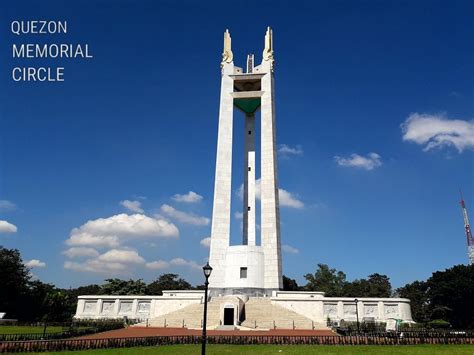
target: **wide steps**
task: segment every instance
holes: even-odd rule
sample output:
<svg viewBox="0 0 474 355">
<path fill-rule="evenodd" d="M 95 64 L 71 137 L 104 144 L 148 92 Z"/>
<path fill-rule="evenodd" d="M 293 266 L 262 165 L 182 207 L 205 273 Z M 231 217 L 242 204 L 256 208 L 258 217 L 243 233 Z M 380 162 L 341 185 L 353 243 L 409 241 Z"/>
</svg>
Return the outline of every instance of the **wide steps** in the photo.
<svg viewBox="0 0 474 355">
<path fill-rule="evenodd" d="M 244 327 L 258 329 L 328 329 L 326 325 L 322 323 L 315 322 L 304 316 L 280 306 L 272 304 L 270 299 L 260 298 L 251 298 L 245 305 L 245 320 L 240 324 Z"/>
<path fill-rule="evenodd" d="M 172 327 L 195 328 L 202 328 L 202 323 L 204 308 L 203 310 L 204 304 L 193 304 L 168 314 L 153 318 L 148 321 L 148 325 L 152 327 Z M 207 327 L 219 326 L 219 304 L 211 301 L 208 305 Z M 143 324 L 139 325 L 143 327 Z"/>
</svg>

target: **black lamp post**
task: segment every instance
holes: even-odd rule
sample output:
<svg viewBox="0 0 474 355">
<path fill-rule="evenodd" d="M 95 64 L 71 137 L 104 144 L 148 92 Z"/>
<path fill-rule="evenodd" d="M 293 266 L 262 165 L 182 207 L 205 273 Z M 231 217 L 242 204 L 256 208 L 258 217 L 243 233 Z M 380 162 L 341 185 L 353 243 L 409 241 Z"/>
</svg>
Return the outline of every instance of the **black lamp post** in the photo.
<svg viewBox="0 0 474 355">
<path fill-rule="evenodd" d="M 358 304 L 359 300 L 357 298 L 354 300 L 356 307 L 356 314 L 357 326 L 358 334 L 360 334 L 360 326 L 359 321 L 358 308 Z"/>
<path fill-rule="evenodd" d="M 205 278 L 205 289 L 204 310 L 203 326 L 202 333 L 202 355 L 205 355 L 206 341 L 206 332 L 207 310 L 208 288 L 209 283 L 208 280 L 210 276 L 212 271 L 212 267 L 207 262 L 206 264 L 203 268 L 203 270 Z"/>
</svg>

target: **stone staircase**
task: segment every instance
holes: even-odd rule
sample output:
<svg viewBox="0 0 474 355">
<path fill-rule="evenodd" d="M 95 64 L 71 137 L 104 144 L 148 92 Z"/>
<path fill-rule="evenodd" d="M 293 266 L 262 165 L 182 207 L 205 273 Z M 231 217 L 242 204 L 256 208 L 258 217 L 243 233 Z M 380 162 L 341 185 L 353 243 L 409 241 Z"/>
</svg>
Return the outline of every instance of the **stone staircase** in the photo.
<svg viewBox="0 0 474 355">
<path fill-rule="evenodd" d="M 203 310 L 204 304 L 192 304 L 176 311 L 155 318 L 149 319 L 148 326 L 153 327 L 194 328 L 202 328 Z M 212 298 L 208 305 L 207 328 L 215 327 L 219 325 L 219 302 L 212 302 Z M 146 325 L 146 322 L 136 325 L 138 326 L 142 326 Z"/>
<path fill-rule="evenodd" d="M 287 309 L 278 305 L 272 304 L 270 298 L 263 298 L 251 297 L 245 304 L 242 316 L 243 320 L 240 326 L 244 328 L 261 329 L 328 329 L 325 323 L 314 322 L 310 319 L 293 311 Z M 192 304 L 176 311 L 154 318 L 148 320 L 148 326 L 153 327 L 194 328 L 202 328 L 203 308 L 203 304 Z M 226 301 L 218 297 L 213 297 L 208 304 L 208 312 L 207 327 L 211 329 L 221 326 L 219 317 L 220 313 L 220 305 Z M 146 326 L 147 322 L 137 324 L 137 326 Z"/>
<path fill-rule="evenodd" d="M 258 329 L 328 329 L 326 325 L 327 324 L 314 322 L 310 319 L 297 313 L 280 306 L 272 304 L 270 299 L 266 298 L 250 298 L 245 305 L 245 319 L 240 326 L 244 327 Z"/>
</svg>

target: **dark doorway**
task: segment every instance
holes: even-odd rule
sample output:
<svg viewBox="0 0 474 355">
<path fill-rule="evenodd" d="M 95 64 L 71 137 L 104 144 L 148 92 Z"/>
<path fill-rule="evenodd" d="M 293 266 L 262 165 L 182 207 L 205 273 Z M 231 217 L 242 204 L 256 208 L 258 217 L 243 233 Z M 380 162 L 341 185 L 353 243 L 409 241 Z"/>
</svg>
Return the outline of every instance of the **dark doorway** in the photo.
<svg viewBox="0 0 474 355">
<path fill-rule="evenodd" d="M 224 308 L 224 325 L 234 325 L 234 309 L 232 308 Z"/>
</svg>

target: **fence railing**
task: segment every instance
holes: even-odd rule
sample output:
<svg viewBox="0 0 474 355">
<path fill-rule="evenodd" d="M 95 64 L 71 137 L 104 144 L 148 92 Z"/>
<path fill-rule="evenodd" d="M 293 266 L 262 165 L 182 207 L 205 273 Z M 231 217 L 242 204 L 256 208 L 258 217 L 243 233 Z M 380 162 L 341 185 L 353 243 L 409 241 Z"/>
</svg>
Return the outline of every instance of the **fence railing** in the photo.
<svg viewBox="0 0 474 355">
<path fill-rule="evenodd" d="M 43 340 L 47 340 L 64 339 L 98 333 L 105 331 L 123 328 L 123 322 L 109 322 L 87 323 L 82 323 L 69 324 L 68 326 L 63 326 L 63 330 L 59 331 L 48 332 L 45 326 L 45 331 L 30 333 L 4 334 L 1 333 L 1 326 L 0 329 L 0 342 L 9 341 L 26 341 L 30 340 L 34 341 Z"/>
<path fill-rule="evenodd" d="M 439 338 L 446 337 L 463 338 L 461 337 L 470 338 L 474 338 L 474 329 L 463 330 L 461 329 L 457 330 L 449 329 L 444 330 L 436 329 L 404 329 L 396 331 L 386 332 L 388 331 L 371 331 L 363 330 L 359 331 L 352 329 L 340 329 L 336 329 L 338 334 L 346 336 L 355 336 L 359 335 L 375 337 L 418 337 Z"/>
<path fill-rule="evenodd" d="M 428 344 L 469 344 L 474 345 L 474 337 L 453 337 L 449 336 L 432 338 L 428 337 L 383 337 L 361 336 L 284 336 L 265 335 L 261 336 L 208 336 L 207 339 L 208 344 L 228 344 L 241 345 L 264 344 L 287 345 L 405 345 Z M 145 346 L 157 346 L 183 344 L 198 344 L 202 341 L 200 336 L 156 336 L 152 337 L 140 337 L 97 339 L 79 339 L 57 340 L 29 341 L 12 341 L 0 342 L 0 352 L 33 352 L 56 351 L 81 350 L 111 348 L 123 348 Z"/>
</svg>

